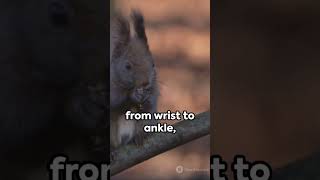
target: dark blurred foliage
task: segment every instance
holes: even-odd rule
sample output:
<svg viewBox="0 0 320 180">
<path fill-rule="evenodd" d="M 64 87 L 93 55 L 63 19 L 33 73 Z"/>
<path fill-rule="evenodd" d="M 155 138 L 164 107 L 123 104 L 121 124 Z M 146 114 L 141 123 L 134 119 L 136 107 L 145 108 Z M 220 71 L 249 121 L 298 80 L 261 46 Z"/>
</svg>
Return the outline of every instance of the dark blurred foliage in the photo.
<svg viewBox="0 0 320 180">
<path fill-rule="evenodd" d="M 320 48 L 320 25 L 319 21 L 320 15 L 320 3 L 315 1 L 283 1 L 256 1 L 252 0 L 236 1 L 230 1 L 217 2 L 214 22 L 215 40 L 213 49 L 215 86 L 213 90 L 215 107 L 213 128 L 215 132 L 212 143 L 213 147 L 212 153 L 222 155 L 229 163 L 235 154 L 245 154 L 250 161 L 257 160 L 263 160 L 269 162 L 273 168 L 283 167 L 289 163 L 302 158 L 317 150 L 320 144 L 320 120 L 320 115 L 318 107 L 320 96 L 320 56 L 319 52 Z"/>
</svg>

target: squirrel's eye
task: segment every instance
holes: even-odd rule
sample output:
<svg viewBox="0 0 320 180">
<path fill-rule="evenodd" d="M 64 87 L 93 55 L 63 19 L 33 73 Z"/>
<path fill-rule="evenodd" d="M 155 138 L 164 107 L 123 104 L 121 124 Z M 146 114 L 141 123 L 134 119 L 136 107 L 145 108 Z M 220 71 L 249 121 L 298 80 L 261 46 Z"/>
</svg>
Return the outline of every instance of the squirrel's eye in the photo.
<svg viewBox="0 0 320 180">
<path fill-rule="evenodd" d="M 54 1 L 49 4 L 49 19 L 54 26 L 57 27 L 66 27 L 69 23 L 70 18 L 69 15 L 69 9 L 66 3 L 65 3 L 58 1 Z"/>
<path fill-rule="evenodd" d="M 127 70 L 131 70 L 131 65 L 127 63 L 125 66 L 125 67 Z"/>
<path fill-rule="evenodd" d="M 155 64 L 153 62 L 152 65 L 153 69 L 155 66 Z"/>
</svg>

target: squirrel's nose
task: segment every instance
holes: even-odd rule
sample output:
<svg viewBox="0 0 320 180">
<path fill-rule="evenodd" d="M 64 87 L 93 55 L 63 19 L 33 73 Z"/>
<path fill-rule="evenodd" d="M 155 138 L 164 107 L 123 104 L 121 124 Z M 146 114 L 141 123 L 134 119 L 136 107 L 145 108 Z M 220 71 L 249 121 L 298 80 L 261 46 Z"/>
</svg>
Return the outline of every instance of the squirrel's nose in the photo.
<svg viewBox="0 0 320 180">
<path fill-rule="evenodd" d="M 143 87 L 147 87 L 149 85 L 149 81 L 145 81 L 143 82 L 142 82 L 141 86 Z"/>
</svg>

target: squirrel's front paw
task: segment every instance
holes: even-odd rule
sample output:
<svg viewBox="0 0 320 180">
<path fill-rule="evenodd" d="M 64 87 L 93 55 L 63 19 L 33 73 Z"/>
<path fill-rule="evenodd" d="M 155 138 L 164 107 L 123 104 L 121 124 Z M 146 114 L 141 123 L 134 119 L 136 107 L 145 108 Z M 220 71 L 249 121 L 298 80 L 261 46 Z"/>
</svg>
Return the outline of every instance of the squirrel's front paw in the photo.
<svg viewBox="0 0 320 180">
<path fill-rule="evenodd" d="M 110 164 L 111 164 L 115 161 L 117 156 L 117 152 L 115 151 L 111 151 L 110 154 Z"/>
<path fill-rule="evenodd" d="M 131 95 L 131 100 L 136 103 L 143 103 L 149 98 L 150 94 L 146 92 L 147 91 L 143 88 L 137 88 L 136 91 L 135 89 Z"/>
<path fill-rule="evenodd" d="M 139 146 L 143 146 L 144 140 L 145 140 L 147 136 L 146 133 L 142 132 L 143 133 L 139 133 L 134 137 L 133 141 L 135 144 L 135 145 Z"/>
</svg>

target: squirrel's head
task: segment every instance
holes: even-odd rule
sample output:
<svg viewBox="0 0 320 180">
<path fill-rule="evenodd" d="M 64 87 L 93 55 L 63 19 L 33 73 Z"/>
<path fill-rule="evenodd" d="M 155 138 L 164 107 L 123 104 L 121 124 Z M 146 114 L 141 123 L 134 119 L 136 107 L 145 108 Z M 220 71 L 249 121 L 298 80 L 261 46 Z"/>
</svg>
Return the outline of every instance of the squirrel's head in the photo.
<svg viewBox="0 0 320 180">
<path fill-rule="evenodd" d="M 113 83 L 124 89 L 128 91 L 132 99 L 136 101 L 141 102 L 144 97 L 151 92 L 155 85 L 156 77 L 155 67 L 153 58 L 151 53 L 149 49 L 147 37 L 145 31 L 144 21 L 143 17 L 139 11 L 133 11 L 129 20 L 118 14 L 114 18 L 112 21 L 111 30 L 111 56 L 110 65 L 111 69 L 110 72 L 111 78 L 114 82 Z"/>
</svg>

